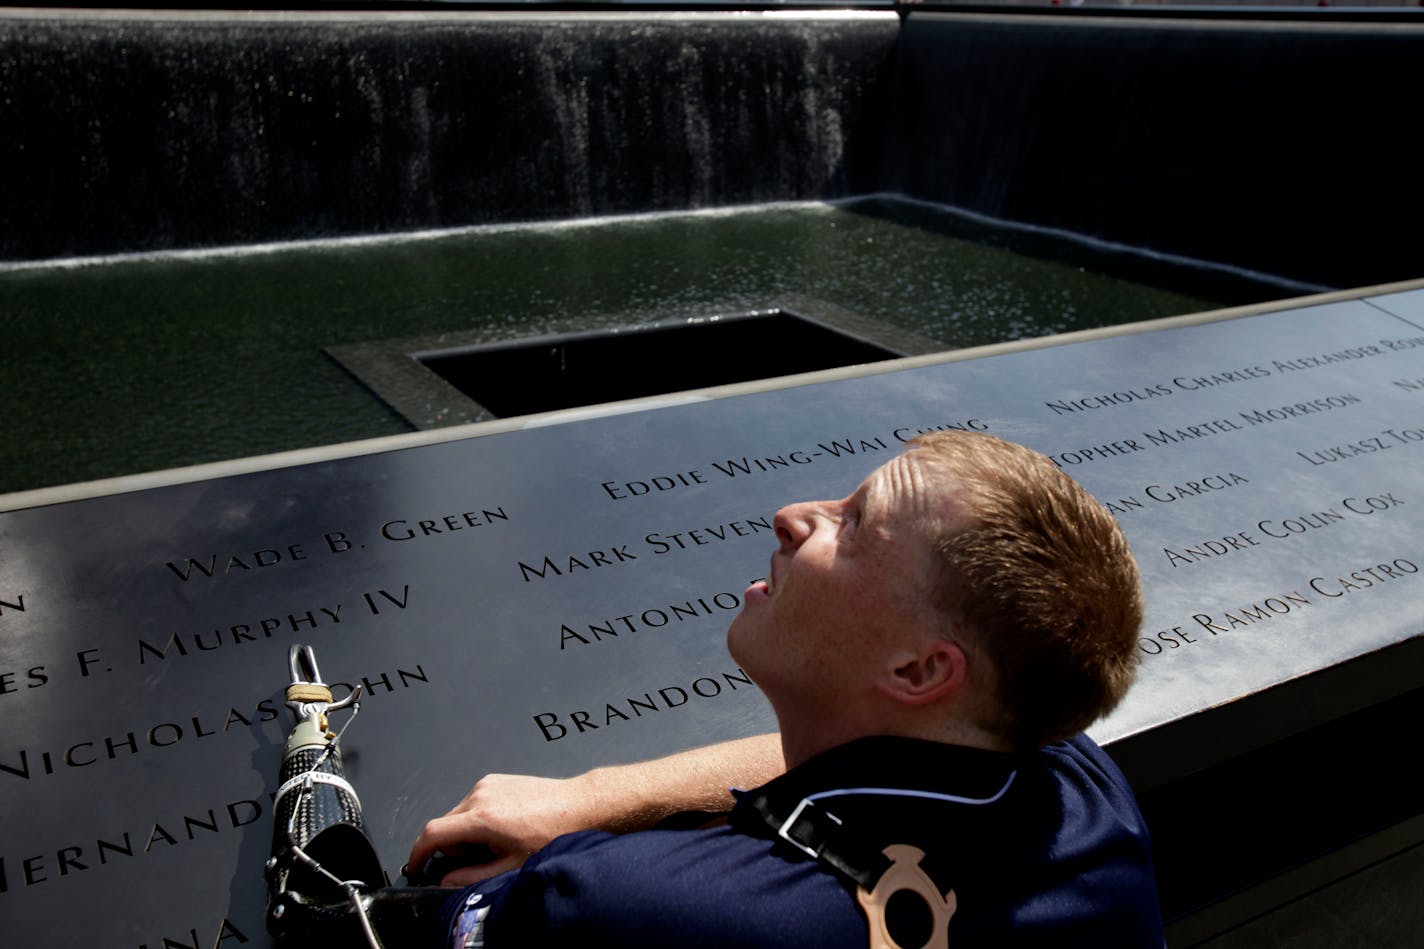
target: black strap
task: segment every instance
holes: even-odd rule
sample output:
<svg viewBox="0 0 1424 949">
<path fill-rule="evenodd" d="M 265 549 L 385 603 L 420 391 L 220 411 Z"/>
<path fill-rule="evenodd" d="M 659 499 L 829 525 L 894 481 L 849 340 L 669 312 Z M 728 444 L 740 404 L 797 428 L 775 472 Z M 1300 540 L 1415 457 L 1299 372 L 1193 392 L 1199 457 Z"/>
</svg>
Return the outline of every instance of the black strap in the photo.
<svg viewBox="0 0 1424 949">
<path fill-rule="evenodd" d="M 750 801 L 751 811 L 780 838 L 860 887 L 871 891 L 892 863 L 872 839 L 843 822 L 829 810 L 810 798 L 802 799 L 789 814 L 778 814 L 767 795 L 758 795 Z"/>
<path fill-rule="evenodd" d="M 730 816 L 731 825 L 746 833 L 780 839 L 855 885 L 872 891 L 893 864 L 882 852 L 890 844 L 908 844 L 926 852 L 919 865 L 943 891 L 954 885 L 961 871 L 948 830 L 967 818 L 953 804 L 990 804 L 1000 799 L 1014 782 L 1019 761 L 1015 756 L 986 750 L 891 736 L 859 738 L 815 757 L 757 790 L 735 792 L 737 803 Z M 875 787 L 864 787 L 866 775 L 876 775 Z M 880 806 L 864 798 L 879 798 Z"/>
</svg>

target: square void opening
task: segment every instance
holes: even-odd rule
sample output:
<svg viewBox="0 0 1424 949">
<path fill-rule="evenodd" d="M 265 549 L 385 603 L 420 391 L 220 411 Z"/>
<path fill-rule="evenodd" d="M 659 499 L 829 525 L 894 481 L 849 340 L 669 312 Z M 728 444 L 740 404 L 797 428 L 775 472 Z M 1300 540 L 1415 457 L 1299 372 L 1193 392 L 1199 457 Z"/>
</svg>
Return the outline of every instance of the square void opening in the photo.
<svg viewBox="0 0 1424 949">
<path fill-rule="evenodd" d="M 414 354 L 416 360 L 496 417 L 511 417 L 897 358 L 905 354 L 783 309 L 763 312 L 495 343 Z"/>
</svg>

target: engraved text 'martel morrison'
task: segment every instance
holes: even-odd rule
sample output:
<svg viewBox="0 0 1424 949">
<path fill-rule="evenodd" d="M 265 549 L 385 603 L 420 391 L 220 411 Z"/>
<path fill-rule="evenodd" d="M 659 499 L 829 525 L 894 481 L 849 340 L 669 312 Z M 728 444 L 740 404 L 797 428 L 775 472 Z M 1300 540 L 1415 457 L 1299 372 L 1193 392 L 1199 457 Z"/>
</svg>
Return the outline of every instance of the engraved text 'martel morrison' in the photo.
<svg viewBox="0 0 1424 949">
<path fill-rule="evenodd" d="M 1096 444 L 1051 454 L 1051 458 L 1060 468 L 1145 451 L 1151 448 L 1197 441 L 1219 435 L 1243 431 L 1255 426 L 1283 422 L 1357 405 L 1363 401 L 1361 397 L 1351 393 L 1340 393 L 1313 398 L 1284 405 L 1265 408 L 1256 407 L 1236 412 L 1238 420 L 1228 417 L 1203 420 L 1173 428 L 1162 427 L 1154 431 L 1144 430 L 1132 436 L 1105 440 Z"/>
<path fill-rule="evenodd" d="M 1168 382 L 1156 382 L 1115 391 L 1076 398 L 1047 401 L 1043 403 L 1057 415 L 1099 409 L 1173 395 L 1180 391 L 1191 392 L 1271 377 L 1275 375 L 1325 367 L 1370 357 L 1402 352 L 1424 346 L 1424 336 L 1390 339 L 1381 339 L 1374 342 L 1331 352 L 1272 360 L 1269 367 L 1263 364 L 1213 371 L 1195 375 L 1187 374 L 1176 376 Z"/>
</svg>

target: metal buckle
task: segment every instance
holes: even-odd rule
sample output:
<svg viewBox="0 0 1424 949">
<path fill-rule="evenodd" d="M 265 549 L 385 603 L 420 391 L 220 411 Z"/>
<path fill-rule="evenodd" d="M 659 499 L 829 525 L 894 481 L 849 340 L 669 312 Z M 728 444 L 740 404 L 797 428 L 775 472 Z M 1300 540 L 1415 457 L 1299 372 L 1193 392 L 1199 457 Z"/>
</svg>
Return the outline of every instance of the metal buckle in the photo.
<svg viewBox="0 0 1424 949">
<path fill-rule="evenodd" d="M 813 859 L 819 859 L 819 852 L 793 838 L 790 833 L 790 829 L 795 823 L 807 807 L 813 805 L 814 801 L 810 798 L 803 798 L 790 815 L 777 831 L 778 837 L 795 847 Z M 843 824 L 841 820 L 829 811 L 823 811 L 824 815 L 838 825 Z"/>
<path fill-rule="evenodd" d="M 310 645 L 293 644 L 289 651 L 289 671 L 292 686 L 314 686 L 325 690 L 329 696 L 329 689 L 323 681 L 317 666 L 314 651 Z M 320 718 L 329 712 L 351 707 L 358 699 L 362 686 L 358 685 L 343 700 L 331 702 L 307 699 L 294 699 L 289 695 L 287 703 L 299 720 L 312 717 Z"/>
</svg>

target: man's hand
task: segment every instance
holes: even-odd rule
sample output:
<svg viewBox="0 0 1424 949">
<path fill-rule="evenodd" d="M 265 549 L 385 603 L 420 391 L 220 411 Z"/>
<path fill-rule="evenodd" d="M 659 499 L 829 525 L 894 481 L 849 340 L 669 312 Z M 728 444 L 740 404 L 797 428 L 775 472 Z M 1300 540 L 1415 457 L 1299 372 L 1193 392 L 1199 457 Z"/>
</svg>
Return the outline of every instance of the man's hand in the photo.
<svg viewBox="0 0 1424 949">
<path fill-rule="evenodd" d="M 465 886 L 520 866 L 528 856 L 562 834 L 591 829 L 624 832 L 650 828 L 669 815 L 685 811 L 717 811 L 731 808 L 730 786 L 755 787 L 782 773 L 785 767 L 778 734 L 731 741 L 647 762 L 596 769 L 566 780 L 496 774 L 483 777 L 460 803 L 445 815 L 428 822 L 411 850 L 408 866 L 418 871 L 438 850 L 464 865 L 445 874 L 439 882 L 445 886 Z"/>
<path fill-rule="evenodd" d="M 463 865 L 447 873 L 439 882 L 444 886 L 465 886 L 520 866 L 528 856 L 562 834 L 599 826 L 598 797 L 587 774 L 565 780 L 514 775 L 492 774 L 482 778 L 459 804 L 445 815 L 428 822 L 411 850 L 408 867 L 419 870 L 438 850 Z M 466 862 L 475 853 L 474 862 Z"/>
</svg>

